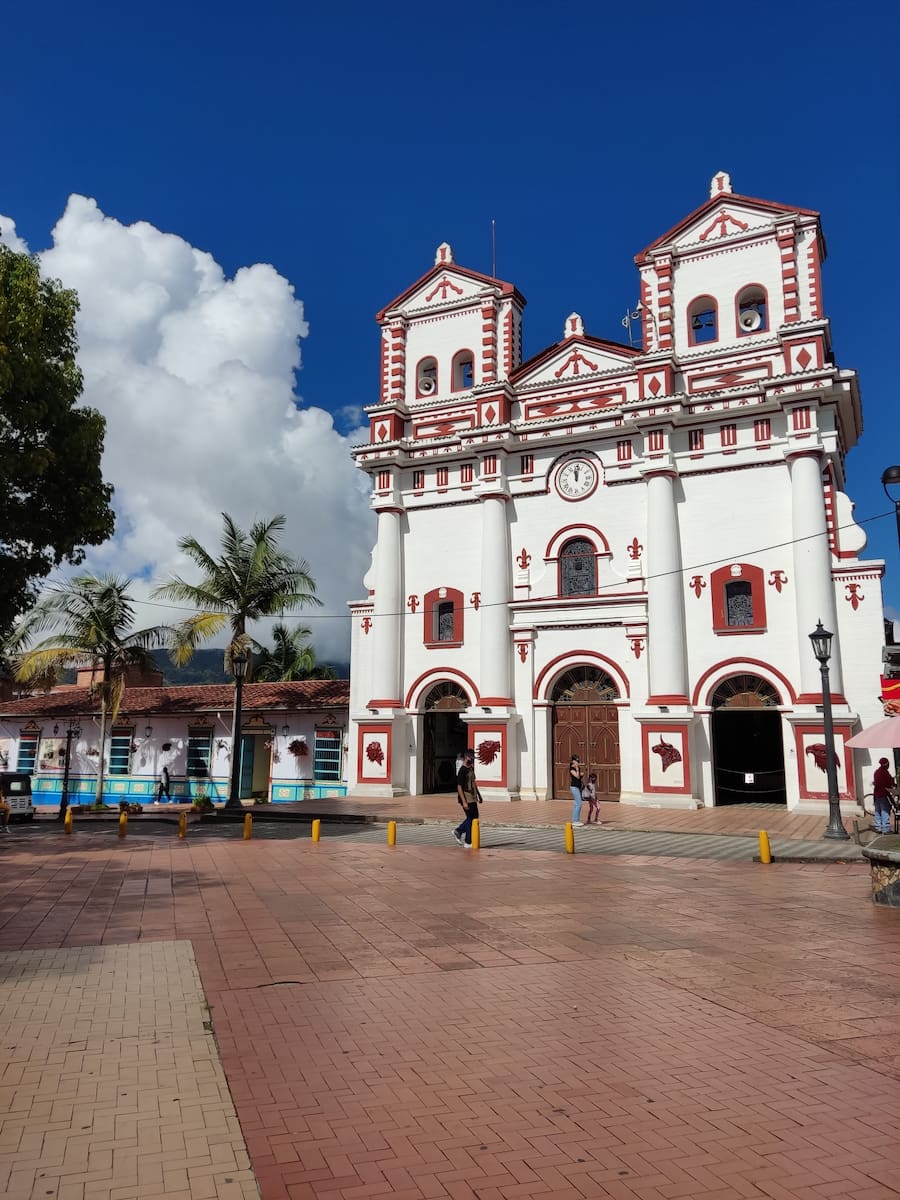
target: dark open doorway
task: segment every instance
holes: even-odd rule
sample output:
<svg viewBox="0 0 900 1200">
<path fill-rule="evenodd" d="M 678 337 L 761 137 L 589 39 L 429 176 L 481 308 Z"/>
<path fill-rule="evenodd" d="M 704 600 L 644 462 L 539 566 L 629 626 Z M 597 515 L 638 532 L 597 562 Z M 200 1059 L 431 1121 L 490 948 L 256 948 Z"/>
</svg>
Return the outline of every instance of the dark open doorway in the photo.
<svg viewBox="0 0 900 1200">
<path fill-rule="evenodd" d="M 711 726 L 716 805 L 747 803 L 786 803 L 784 759 L 781 715 L 776 708 L 782 701 L 770 684 L 756 676 L 743 675 L 724 681 L 713 696 Z"/>
<path fill-rule="evenodd" d="M 459 686 L 447 681 L 434 687 L 425 699 L 423 724 L 423 773 L 422 786 L 423 794 L 451 793 L 456 791 L 456 761 L 467 746 L 467 727 L 459 715 L 469 707 L 469 699 Z"/>
</svg>

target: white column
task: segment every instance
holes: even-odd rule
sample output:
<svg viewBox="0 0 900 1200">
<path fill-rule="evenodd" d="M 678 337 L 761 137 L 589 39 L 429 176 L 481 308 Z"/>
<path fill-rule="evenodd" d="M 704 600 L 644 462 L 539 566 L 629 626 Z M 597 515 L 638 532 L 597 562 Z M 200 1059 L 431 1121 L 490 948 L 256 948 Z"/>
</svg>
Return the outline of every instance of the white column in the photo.
<svg viewBox="0 0 900 1200">
<path fill-rule="evenodd" d="M 832 656 L 829 664 L 831 691 L 843 695 L 842 671 L 834 587 L 831 568 L 831 552 L 828 539 L 821 460 L 818 453 L 804 452 L 789 457 L 792 491 L 792 525 L 798 649 L 800 664 L 801 694 L 818 696 L 821 692 L 821 676 L 818 661 L 813 655 L 809 637 L 819 621 L 835 635 L 832 644 Z"/>
<path fill-rule="evenodd" d="M 647 573 L 649 644 L 648 654 L 651 697 L 666 697 L 674 703 L 686 702 L 688 688 L 685 634 L 684 591 L 675 493 L 675 475 L 670 471 L 647 474 L 648 506 L 647 545 Z"/>
<path fill-rule="evenodd" d="M 377 541 L 375 564 L 375 588 L 372 633 L 374 637 L 372 699 L 400 704 L 400 641 L 402 614 L 401 585 L 400 529 L 401 513 L 395 509 L 378 510 Z"/>
<path fill-rule="evenodd" d="M 498 702 L 509 699 L 511 683 L 511 639 L 508 608 L 511 598 L 511 568 L 505 495 L 489 495 L 482 499 L 482 556 L 480 626 L 481 631 L 479 692 L 484 697 Z"/>
</svg>

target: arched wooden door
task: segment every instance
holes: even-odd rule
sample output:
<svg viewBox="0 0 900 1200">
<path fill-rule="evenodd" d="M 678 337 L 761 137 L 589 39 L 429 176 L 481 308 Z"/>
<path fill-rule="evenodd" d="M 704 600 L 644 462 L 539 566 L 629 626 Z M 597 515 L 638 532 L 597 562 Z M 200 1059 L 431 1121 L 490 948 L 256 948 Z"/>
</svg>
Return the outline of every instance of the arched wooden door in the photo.
<svg viewBox="0 0 900 1200">
<path fill-rule="evenodd" d="M 552 693 L 553 713 L 553 797 L 566 799 L 570 797 L 568 766 L 572 756 L 578 754 L 586 778 L 591 771 L 597 775 L 597 794 L 608 800 L 619 798 L 621 781 L 618 710 L 611 700 L 618 696 L 618 690 L 610 675 L 594 667 L 578 667 L 567 672 L 557 683 Z"/>
</svg>

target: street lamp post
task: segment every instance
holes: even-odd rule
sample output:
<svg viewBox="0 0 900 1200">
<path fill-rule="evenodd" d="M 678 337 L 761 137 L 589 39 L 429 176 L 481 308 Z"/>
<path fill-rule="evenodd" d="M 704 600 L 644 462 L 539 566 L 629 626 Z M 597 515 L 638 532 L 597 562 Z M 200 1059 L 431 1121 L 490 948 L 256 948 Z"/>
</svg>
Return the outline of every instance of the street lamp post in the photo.
<svg viewBox="0 0 900 1200">
<path fill-rule="evenodd" d="M 832 714 L 832 707 L 828 664 L 830 659 L 833 634 L 825 629 L 819 619 L 815 631 L 809 635 L 814 654 L 819 663 L 821 676 L 827 783 L 828 788 L 829 824 L 823 836 L 830 839 L 848 840 L 849 836 L 841 817 L 836 765 L 837 759 Z"/>
<path fill-rule="evenodd" d="M 894 504 L 897 527 L 898 543 L 900 545 L 900 466 L 895 465 L 887 468 L 883 473 L 881 479 L 885 493 L 890 501 Z"/>
<path fill-rule="evenodd" d="M 61 801 L 57 820 L 64 821 L 68 806 L 68 790 L 70 771 L 71 744 L 73 739 L 80 737 L 81 731 L 77 719 L 70 719 L 66 733 L 66 740 L 65 759 L 62 783 Z"/>
<path fill-rule="evenodd" d="M 240 798 L 241 742 L 241 721 L 242 691 L 250 660 L 244 653 L 232 655 L 231 668 L 235 681 L 235 694 L 233 711 L 231 773 L 229 792 L 226 804 L 227 809 L 242 809 Z"/>
</svg>

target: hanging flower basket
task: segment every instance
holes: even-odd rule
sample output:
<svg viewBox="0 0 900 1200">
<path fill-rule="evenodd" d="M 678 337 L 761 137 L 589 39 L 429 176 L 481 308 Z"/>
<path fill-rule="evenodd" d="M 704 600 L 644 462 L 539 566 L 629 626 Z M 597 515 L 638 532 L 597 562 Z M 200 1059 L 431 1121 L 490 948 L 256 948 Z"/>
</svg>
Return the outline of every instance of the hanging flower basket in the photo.
<svg viewBox="0 0 900 1200">
<path fill-rule="evenodd" d="M 288 748 L 289 752 L 297 758 L 307 756 L 309 753 L 308 747 L 305 741 L 300 739 L 294 739 L 289 743 Z"/>
</svg>

